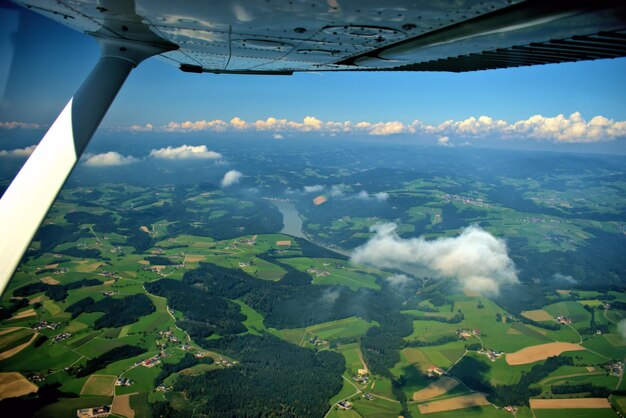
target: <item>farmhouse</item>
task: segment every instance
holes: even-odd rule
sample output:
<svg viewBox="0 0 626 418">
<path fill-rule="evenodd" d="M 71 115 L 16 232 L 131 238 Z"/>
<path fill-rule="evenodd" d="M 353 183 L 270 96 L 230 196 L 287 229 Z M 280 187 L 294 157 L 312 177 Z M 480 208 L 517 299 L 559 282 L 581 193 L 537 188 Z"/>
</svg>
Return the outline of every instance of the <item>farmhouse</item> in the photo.
<svg viewBox="0 0 626 418">
<path fill-rule="evenodd" d="M 58 328 L 61 324 L 59 323 L 48 322 L 44 320 L 38 322 L 34 325 L 31 328 L 39 331 L 45 329 L 49 329 L 53 330 Z"/>
<path fill-rule="evenodd" d="M 125 377 L 121 377 L 116 379 L 115 386 L 130 386 L 135 382 L 130 379 Z"/>
<path fill-rule="evenodd" d="M 77 417 L 82 418 L 101 417 L 105 417 L 110 415 L 111 409 L 110 405 L 103 405 L 105 406 L 100 406 L 89 408 L 78 409 L 76 412 Z"/>
<path fill-rule="evenodd" d="M 573 321 L 569 318 L 565 316 L 560 315 L 556 317 L 558 323 L 563 324 L 571 324 L 572 322 Z"/>
<path fill-rule="evenodd" d="M 73 334 L 66 332 L 64 332 L 54 337 L 54 342 L 59 342 L 64 340 L 70 337 Z"/>
<path fill-rule="evenodd" d="M 349 410 L 352 409 L 353 404 L 351 402 L 345 401 L 341 401 L 337 403 L 337 406 L 341 409 L 345 410 Z"/>
<path fill-rule="evenodd" d="M 430 377 L 437 376 L 441 376 L 445 374 L 445 371 L 439 367 L 433 366 L 434 367 L 428 368 L 428 376 Z"/>
</svg>

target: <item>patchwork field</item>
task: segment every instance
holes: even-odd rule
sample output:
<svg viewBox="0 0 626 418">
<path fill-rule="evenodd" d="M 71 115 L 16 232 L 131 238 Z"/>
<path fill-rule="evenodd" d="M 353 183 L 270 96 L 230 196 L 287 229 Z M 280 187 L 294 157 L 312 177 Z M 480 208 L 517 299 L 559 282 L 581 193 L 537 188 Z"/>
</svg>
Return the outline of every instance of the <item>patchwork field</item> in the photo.
<svg viewBox="0 0 626 418">
<path fill-rule="evenodd" d="M 81 395 L 94 395 L 113 396 L 115 387 L 114 384 L 117 376 L 111 375 L 107 375 L 93 374 L 88 378 L 83 387 L 81 391 Z"/>
<path fill-rule="evenodd" d="M 514 353 L 506 354 L 506 362 L 510 365 L 521 365 L 535 362 L 549 358 L 547 357 L 555 356 L 567 351 L 573 351 L 584 350 L 584 348 L 577 344 L 560 342 L 553 342 L 555 343 L 550 343 L 532 346 L 524 348 Z"/>
<path fill-rule="evenodd" d="M 420 413 L 424 414 L 428 414 L 440 412 L 449 411 L 488 405 L 490 404 L 485 397 L 485 395 L 478 393 L 467 395 L 420 404 L 418 406 Z"/>
<path fill-rule="evenodd" d="M 131 396 L 138 394 L 136 392 L 131 394 L 119 395 L 115 396 L 113 400 L 111 411 L 114 414 L 128 418 L 135 418 L 135 411 L 132 409 L 130 401 Z"/>
<path fill-rule="evenodd" d="M 21 373 L 13 372 L 9 372 L 7 373 L 0 373 L 0 400 L 13 397 L 18 397 L 37 392 L 39 387 L 27 380 Z"/>
<path fill-rule="evenodd" d="M 593 409 L 612 408 L 607 398 L 573 398 L 571 399 L 530 399 L 530 405 L 531 409 Z"/>
<path fill-rule="evenodd" d="M 545 311 L 541 309 L 539 310 L 534 310 L 521 312 L 523 316 L 534 321 L 539 321 L 537 322 L 546 321 L 553 321 L 554 317 Z"/>
<path fill-rule="evenodd" d="M 447 377 L 442 377 L 437 381 L 433 383 L 424 389 L 421 390 L 414 393 L 412 399 L 417 402 L 421 402 L 437 397 L 446 393 L 458 385 L 459 381 L 455 379 Z"/>
</svg>

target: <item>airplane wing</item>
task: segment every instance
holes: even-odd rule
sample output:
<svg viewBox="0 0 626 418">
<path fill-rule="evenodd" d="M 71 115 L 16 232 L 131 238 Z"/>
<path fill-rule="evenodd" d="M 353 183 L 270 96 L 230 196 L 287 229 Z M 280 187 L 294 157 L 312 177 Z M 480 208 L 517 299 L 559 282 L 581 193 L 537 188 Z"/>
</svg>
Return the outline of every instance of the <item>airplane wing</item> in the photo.
<svg viewBox="0 0 626 418">
<path fill-rule="evenodd" d="M 129 73 L 144 59 L 156 55 L 185 71 L 195 73 L 271 74 L 281 75 L 310 71 L 467 71 L 618 57 L 626 56 L 626 3 L 622 0 L 555 0 L 551 1 L 517 0 L 191 0 L 12 0 L 18 4 L 96 38 L 102 47 L 101 58 L 75 95 L 68 103 L 4 194 L 0 202 L 0 293 L 4 289 L 43 219 Z"/>
<path fill-rule="evenodd" d="M 142 40 L 133 33 L 135 28 L 143 25 L 156 35 L 178 46 L 178 50 L 161 53 L 161 57 L 187 72 L 285 74 L 301 71 L 347 71 L 370 70 L 405 71 L 467 71 L 618 57 L 626 55 L 626 1 L 532 0 L 272 0 L 206 1 L 136 0 L 134 9 L 141 20 L 119 4 L 131 5 L 133 1 L 79 0 L 15 0 L 20 4 L 72 28 L 87 33 L 104 33 L 114 38 Z"/>
</svg>

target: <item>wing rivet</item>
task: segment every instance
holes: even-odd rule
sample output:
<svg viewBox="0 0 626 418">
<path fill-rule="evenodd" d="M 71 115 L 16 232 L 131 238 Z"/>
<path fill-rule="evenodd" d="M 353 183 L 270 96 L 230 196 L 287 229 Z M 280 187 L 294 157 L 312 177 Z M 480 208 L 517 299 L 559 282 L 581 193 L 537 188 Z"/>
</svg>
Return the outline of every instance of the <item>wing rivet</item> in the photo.
<svg viewBox="0 0 626 418">
<path fill-rule="evenodd" d="M 302 27 L 296 27 L 294 30 L 294 32 L 298 33 L 302 33 L 306 32 L 306 29 Z"/>
<path fill-rule="evenodd" d="M 128 27 L 127 26 L 123 26 L 122 25 L 121 30 L 125 32 L 128 31 Z"/>
</svg>

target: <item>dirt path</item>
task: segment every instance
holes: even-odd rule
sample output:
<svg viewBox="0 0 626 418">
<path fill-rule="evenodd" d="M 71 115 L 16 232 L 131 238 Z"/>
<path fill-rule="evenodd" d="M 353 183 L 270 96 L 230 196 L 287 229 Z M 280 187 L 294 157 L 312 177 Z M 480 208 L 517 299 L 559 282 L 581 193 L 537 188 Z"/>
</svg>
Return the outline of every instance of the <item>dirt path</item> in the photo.
<svg viewBox="0 0 626 418">
<path fill-rule="evenodd" d="M 468 353 L 468 350 L 464 350 L 466 351 L 447 369 L 447 373 L 449 373 L 456 364 L 460 361 L 461 361 L 464 356 Z"/>
<path fill-rule="evenodd" d="M 342 374 L 342 378 L 352 385 L 355 388 L 356 392 L 336 402 L 336 403 L 344 401 L 362 392 L 356 385 L 344 376 Z M 331 413 L 333 409 L 335 404 L 332 404 L 329 409 L 323 418 L 327 418 L 327 416 Z"/>
</svg>

